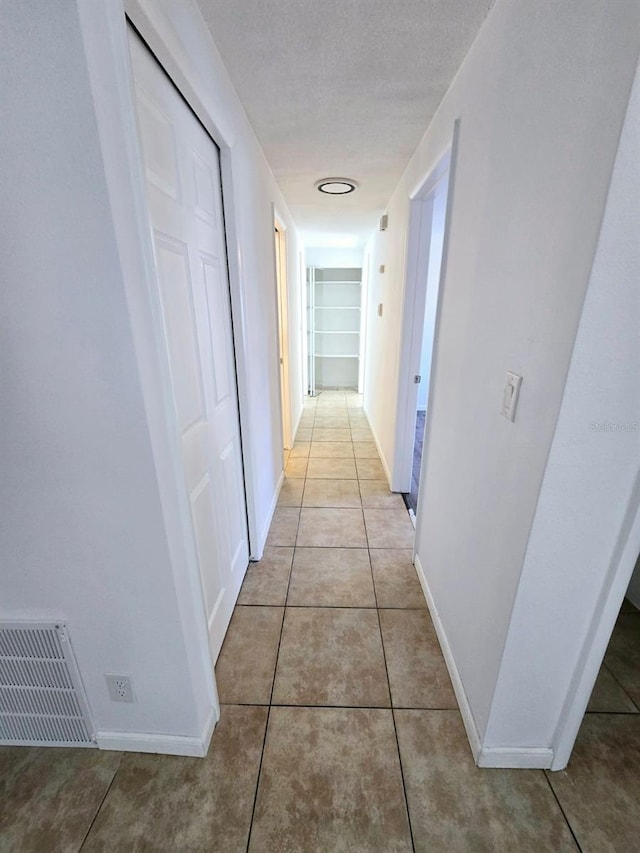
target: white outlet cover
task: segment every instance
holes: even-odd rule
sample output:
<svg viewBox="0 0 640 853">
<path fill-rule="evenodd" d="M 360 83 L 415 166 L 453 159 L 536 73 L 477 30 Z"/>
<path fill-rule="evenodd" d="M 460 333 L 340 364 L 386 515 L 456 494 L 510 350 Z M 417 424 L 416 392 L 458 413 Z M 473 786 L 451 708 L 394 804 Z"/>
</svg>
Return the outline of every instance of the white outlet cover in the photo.
<svg viewBox="0 0 640 853">
<path fill-rule="evenodd" d="M 130 676 L 119 674 L 106 674 L 105 677 L 107 683 L 109 695 L 112 701 L 119 702 L 132 703 L 135 701 Z"/>
</svg>

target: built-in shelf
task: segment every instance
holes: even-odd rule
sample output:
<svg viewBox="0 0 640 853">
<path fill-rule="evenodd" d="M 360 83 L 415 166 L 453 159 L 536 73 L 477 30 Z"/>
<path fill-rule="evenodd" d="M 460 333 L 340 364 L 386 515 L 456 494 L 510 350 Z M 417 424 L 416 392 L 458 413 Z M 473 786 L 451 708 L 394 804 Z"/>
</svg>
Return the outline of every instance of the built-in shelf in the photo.
<svg viewBox="0 0 640 853">
<path fill-rule="evenodd" d="M 360 268 L 327 268 L 309 267 L 307 281 L 309 376 L 309 389 L 311 394 L 324 387 L 358 387 L 360 375 L 361 323 L 361 306 L 362 292 Z"/>
</svg>

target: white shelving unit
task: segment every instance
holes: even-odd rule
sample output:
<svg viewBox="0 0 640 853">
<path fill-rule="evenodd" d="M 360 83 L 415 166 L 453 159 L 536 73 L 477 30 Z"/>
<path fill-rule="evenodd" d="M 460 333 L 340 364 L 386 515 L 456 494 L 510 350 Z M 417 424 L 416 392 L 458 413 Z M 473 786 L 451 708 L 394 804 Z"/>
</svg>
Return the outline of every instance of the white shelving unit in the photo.
<svg viewBox="0 0 640 853">
<path fill-rule="evenodd" d="M 309 267 L 307 277 L 307 302 L 309 370 L 309 392 L 312 396 L 324 388 L 344 387 L 358 389 L 359 381 L 362 336 L 361 331 L 362 326 L 361 307 L 362 299 L 361 268 L 329 268 Z"/>
</svg>

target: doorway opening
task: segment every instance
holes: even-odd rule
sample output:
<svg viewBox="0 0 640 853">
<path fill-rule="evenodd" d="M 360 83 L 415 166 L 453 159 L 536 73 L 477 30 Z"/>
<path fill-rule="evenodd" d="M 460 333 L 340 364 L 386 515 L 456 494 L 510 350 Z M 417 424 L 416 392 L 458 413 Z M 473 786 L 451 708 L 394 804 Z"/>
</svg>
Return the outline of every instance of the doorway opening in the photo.
<svg viewBox="0 0 640 853">
<path fill-rule="evenodd" d="M 277 305 L 278 329 L 278 349 L 281 407 L 283 459 L 286 466 L 287 456 L 292 447 L 290 401 L 289 355 L 288 300 L 286 265 L 286 230 L 276 218 L 274 224 L 275 254 Z"/>
<path fill-rule="evenodd" d="M 432 376 L 442 281 L 444 277 L 448 215 L 453 144 L 411 198 L 406 292 L 404 306 L 403 329 L 396 432 L 396 448 L 392 489 L 401 493 L 414 524 L 418 504 L 422 461 Z"/>
</svg>

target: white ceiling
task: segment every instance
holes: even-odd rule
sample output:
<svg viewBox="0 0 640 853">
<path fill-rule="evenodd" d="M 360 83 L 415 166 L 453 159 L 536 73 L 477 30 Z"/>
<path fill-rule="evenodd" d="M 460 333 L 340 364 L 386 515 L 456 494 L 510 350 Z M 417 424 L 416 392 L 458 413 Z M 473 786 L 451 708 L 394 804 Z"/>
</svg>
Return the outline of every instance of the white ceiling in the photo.
<svg viewBox="0 0 640 853">
<path fill-rule="evenodd" d="M 198 0 L 201 10 L 296 223 L 308 247 L 332 242 L 326 235 L 340 235 L 345 244 L 352 240 L 358 247 L 366 242 L 400 177 L 494 1 L 492 0 L 277 0 Z M 355 193 L 337 198 L 323 195 L 313 188 L 317 179 L 335 176 L 354 178 L 361 186 Z"/>
</svg>

